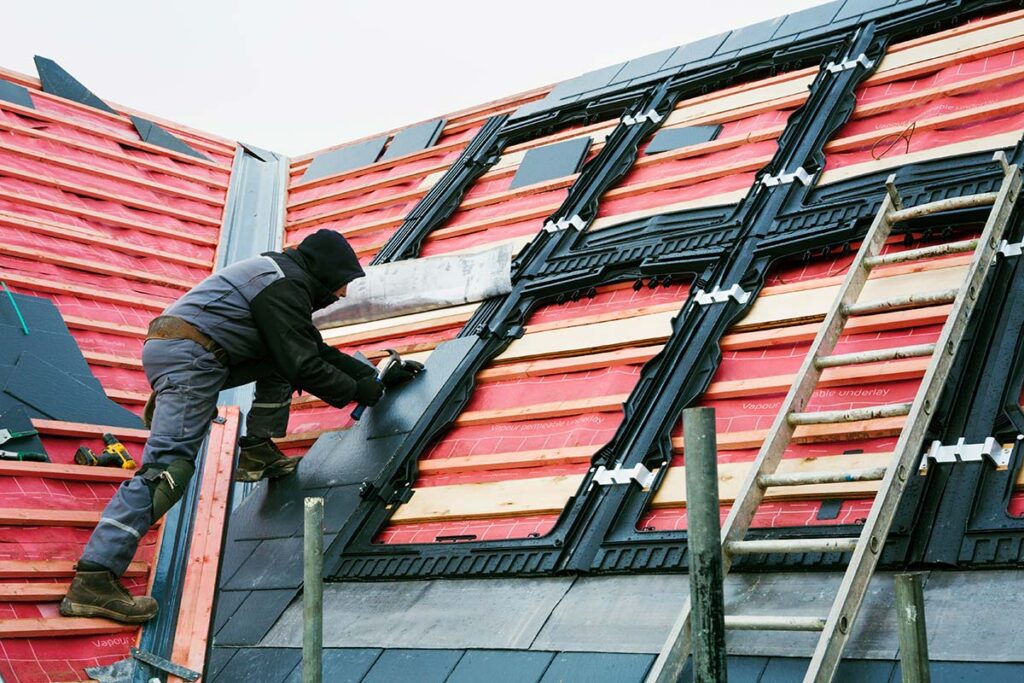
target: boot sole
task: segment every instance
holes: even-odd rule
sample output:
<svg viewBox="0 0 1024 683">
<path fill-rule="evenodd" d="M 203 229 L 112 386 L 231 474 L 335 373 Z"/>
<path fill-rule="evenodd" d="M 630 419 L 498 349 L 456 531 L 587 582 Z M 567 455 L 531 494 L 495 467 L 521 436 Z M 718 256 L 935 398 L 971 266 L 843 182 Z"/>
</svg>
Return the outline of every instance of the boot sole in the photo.
<svg viewBox="0 0 1024 683">
<path fill-rule="evenodd" d="M 156 616 L 156 611 L 149 615 L 127 616 L 105 608 L 77 603 L 73 603 L 65 597 L 60 604 L 59 611 L 62 616 L 69 617 L 105 617 L 122 623 L 133 624 L 143 623 L 147 622 Z"/>
<path fill-rule="evenodd" d="M 252 483 L 260 481 L 265 478 L 273 479 L 291 474 L 297 469 L 301 457 L 296 457 L 289 460 L 294 460 L 294 464 L 289 463 L 285 464 L 276 464 L 262 470 L 254 471 L 238 471 L 234 474 L 233 481 L 240 482 Z"/>
</svg>

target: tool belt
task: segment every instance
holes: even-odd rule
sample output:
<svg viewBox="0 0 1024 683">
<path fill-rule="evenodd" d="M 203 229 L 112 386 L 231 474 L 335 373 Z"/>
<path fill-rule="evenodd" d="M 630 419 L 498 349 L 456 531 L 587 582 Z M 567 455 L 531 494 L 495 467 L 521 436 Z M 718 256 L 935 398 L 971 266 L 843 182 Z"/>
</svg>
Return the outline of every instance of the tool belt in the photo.
<svg viewBox="0 0 1024 683">
<path fill-rule="evenodd" d="M 198 344 L 207 351 L 213 354 L 218 361 L 227 368 L 228 364 L 228 354 L 219 344 L 186 321 L 175 316 L 159 316 L 151 321 L 147 333 L 146 340 L 156 339 L 173 340 L 191 340 Z"/>
</svg>

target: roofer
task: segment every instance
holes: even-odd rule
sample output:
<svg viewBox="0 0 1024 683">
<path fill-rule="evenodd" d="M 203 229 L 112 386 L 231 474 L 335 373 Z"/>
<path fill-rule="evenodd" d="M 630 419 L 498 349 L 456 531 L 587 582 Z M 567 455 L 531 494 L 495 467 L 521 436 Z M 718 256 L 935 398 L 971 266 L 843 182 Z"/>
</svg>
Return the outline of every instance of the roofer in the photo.
<svg viewBox="0 0 1024 683">
<path fill-rule="evenodd" d="M 154 617 L 159 606 L 151 596 L 133 597 L 119 581 L 135 554 L 140 539 L 182 496 L 195 470 L 195 459 L 216 412 L 219 391 L 256 381 L 256 389 L 241 445 L 235 480 L 249 482 L 291 474 L 300 460 L 286 457 L 270 439 L 285 435 L 293 391 L 304 390 L 338 409 L 353 401 L 372 407 L 380 400 L 384 389 L 372 367 L 327 345 L 313 324 L 312 313 L 344 297 L 349 283 L 365 275 L 350 244 L 338 233 L 323 229 L 305 238 L 297 248 L 268 253 L 233 264 L 206 278 L 151 322 L 142 354 L 144 369 L 153 390 L 147 409 L 151 427 L 139 470 L 117 490 L 88 541 L 59 612 L 66 616 L 101 616 L 128 623 L 142 623 Z M 412 373 L 389 373 L 388 384 L 393 385 L 412 379 Z"/>
</svg>

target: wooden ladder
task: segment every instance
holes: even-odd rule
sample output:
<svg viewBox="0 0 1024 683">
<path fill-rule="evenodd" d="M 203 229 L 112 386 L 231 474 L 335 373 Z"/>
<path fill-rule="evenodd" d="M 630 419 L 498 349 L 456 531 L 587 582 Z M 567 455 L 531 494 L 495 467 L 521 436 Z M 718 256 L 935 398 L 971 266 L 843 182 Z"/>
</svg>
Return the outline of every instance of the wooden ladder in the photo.
<svg viewBox="0 0 1024 683">
<path fill-rule="evenodd" d="M 1020 188 L 1020 170 L 1008 164 L 1002 151 L 994 157 L 1005 173 L 999 191 L 953 198 L 903 209 L 891 175 L 886 183 L 887 193 L 835 299 L 830 308 L 734 502 L 722 530 L 724 572 L 728 572 L 733 558 L 739 555 L 778 553 L 852 552 L 852 556 L 828 616 L 725 616 L 726 629 L 748 630 L 821 631 L 804 682 L 831 682 L 882 550 L 900 499 L 922 450 L 923 439 L 989 269 L 994 259 Z M 859 538 L 744 540 L 768 488 L 850 481 L 882 481 Z M 843 423 L 895 416 L 907 416 L 888 466 L 847 472 L 775 473 L 798 425 Z M 824 368 L 921 356 L 932 356 L 913 402 L 837 411 L 804 412 Z M 953 302 L 936 343 L 849 354 L 831 355 L 849 317 Z M 858 300 L 873 267 L 973 251 L 974 255 L 961 287 L 859 304 Z M 880 254 L 895 224 L 948 210 L 993 205 L 979 238 L 884 255 Z M 676 683 L 690 652 L 690 604 L 688 599 L 647 679 L 648 683 Z"/>
</svg>

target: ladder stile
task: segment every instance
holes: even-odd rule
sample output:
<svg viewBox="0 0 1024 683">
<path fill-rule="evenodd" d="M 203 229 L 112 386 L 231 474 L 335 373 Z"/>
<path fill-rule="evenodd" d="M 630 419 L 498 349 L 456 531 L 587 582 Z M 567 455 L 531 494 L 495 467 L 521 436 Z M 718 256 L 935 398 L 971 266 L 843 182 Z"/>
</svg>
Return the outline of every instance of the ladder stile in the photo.
<svg viewBox="0 0 1024 683">
<path fill-rule="evenodd" d="M 789 414 L 804 409 L 817 384 L 821 371 L 815 364 L 816 359 L 831 354 L 845 325 L 846 315 L 843 308 L 857 302 L 871 271 L 864 264 L 865 258 L 879 255 L 891 231 L 892 224 L 889 217 L 898 198 L 893 185 L 895 176 L 891 175 L 887 182 L 892 188 L 883 198 L 880 206 L 849 270 L 805 358 L 774 422 L 743 482 L 722 528 L 722 543 L 743 540 L 764 497 L 765 488 L 760 485 L 758 477 L 775 472 L 795 429 L 788 419 Z M 646 683 L 666 683 L 673 680 L 670 668 L 685 661 L 690 652 L 690 605 L 687 601 L 648 675 Z M 723 574 L 727 574 L 731 565 L 730 553 L 723 553 Z"/>
<path fill-rule="evenodd" d="M 1016 165 L 1007 167 L 1003 181 L 981 235 L 966 275 L 936 345 L 940 351 L 933 355 L 898 440 L 885 476 L 866 521 L 804 679 L 805 683 L 828 683 L 832 680 L 881 553 L 900 499 L 920 454 L 925 433 L 965 332 L 967 322 L 977 300 L 1020 189 L 1020 171 Z"/>
<path fill-rule="evenodd" d="M 997 151 L 995 158 L 1003 168 L 1003 181 L 998 191 L 945 199 L 905 209 L 890 175 L 880 206 L 869 229 L 736 496 L 722 528 L 723 570 L 727 574 L 735 555 L 799 552 L 851 552 L 848 566 L 827 617 L 738 615 L 726 616 L 727 629 L 813 630 L 821 632 L 803 683 L 831 683 L 884 545 L 900 500 L 922 451 L 924 436 L 947 379 L 1021 187 L 1020 168 L 1006 164 L 1005 155 Z M 769 487 L 832 483 L 849 481 L 880 481 L 871 511 L 858 538 L 827 538 L 750 540 L 744 539 Z M 894 450 L 886 466 L 841 472 L 776 472 L 797 426 L 906 416 Z M 806 412 L 807 405 L 824 368 L 931 355 L 913 402 L 845 410 Z M 953 304 L 936 343 L 831 356 L 849 316 L 948 302 Z M 873 266 L 974 251 L 963 282 L 956 288 L 860 304 L 858 300 Z M 992 205 L 979 238 L 880 256 L 894 223 L 945 211 Z M 673 682 L 690 652 L 690 604 L 687 600 L 648 676 L 647 683 Z"/>
</svg>

